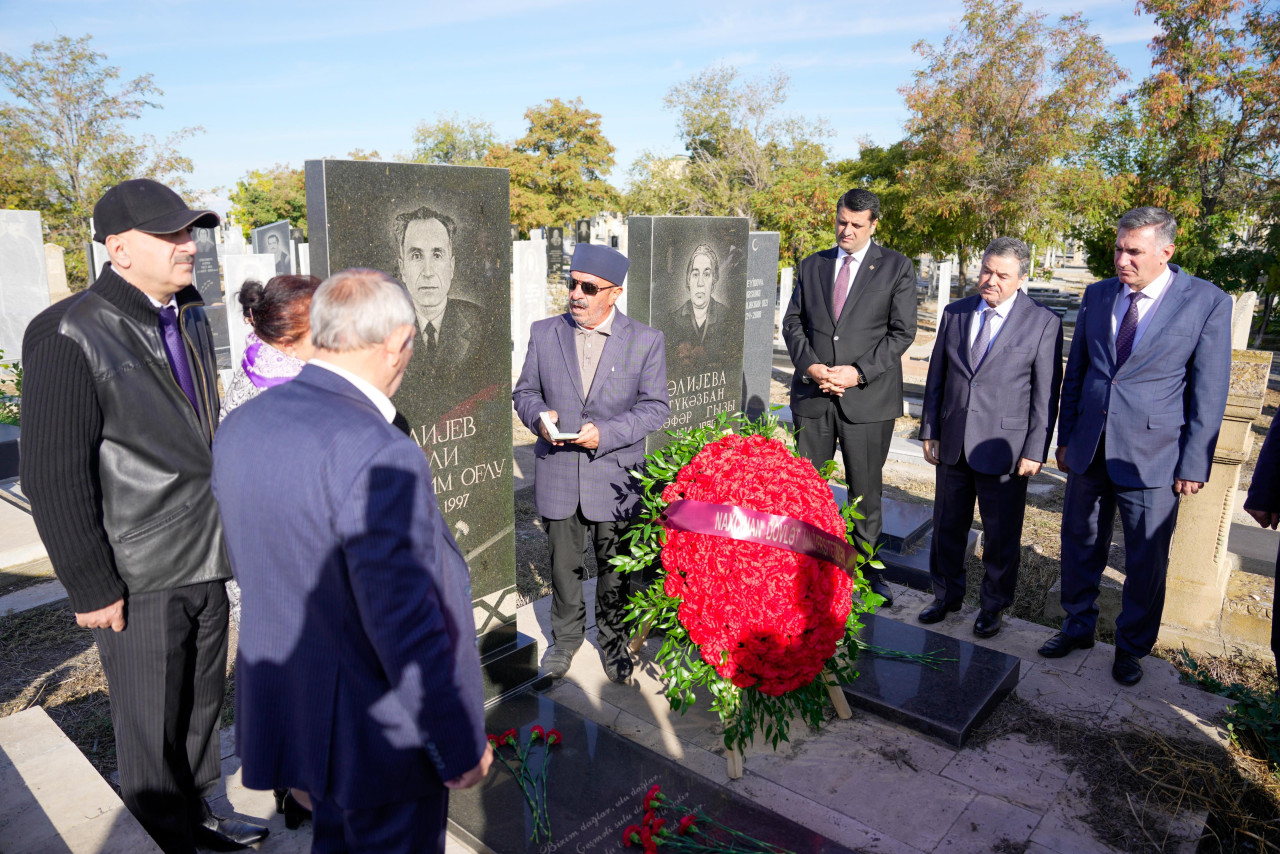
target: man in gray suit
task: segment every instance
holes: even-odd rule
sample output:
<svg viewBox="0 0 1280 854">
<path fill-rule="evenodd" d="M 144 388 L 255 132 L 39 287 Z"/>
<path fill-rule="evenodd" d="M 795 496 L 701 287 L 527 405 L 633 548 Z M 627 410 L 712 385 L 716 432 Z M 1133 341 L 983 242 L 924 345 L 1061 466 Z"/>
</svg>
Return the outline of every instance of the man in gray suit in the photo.
<svg viewBox="0 0 1280 854">
<path fill-rule="evenodd" d="M 629 473 L 643 458 L 645 436 L 661 427 L 669 414 L 664 334 L 625 316 L 615 308 L 629 264 L 623 254 L 602 245 L 580 244 L 572 259 L 568 313 L 533 323 L 525 363 L 512 395 L 518 418 L 539 437 L 535 450 L 535 497 L 539 514 L 544 517 L 549 539 L 553 589 L 551 617 L 554 643 L 542 660 L 545 675 L 562 678 L 585 637 L 585 607 L 582 590 L 586 537 L 591 535 L 597 560 L 596 623 L 607 675 L 614 682 L 627 682 L 633 669 L 622 621 L 628 590 L 627 581 L 609 566 L 628 522 L 638 509 L 638 485 Z M 548 429 L 543 416 L 558 428 L 554 434 Z"/>
<path fill-rule="evenodd" d="M 1135 685 L 1143 676 L 1140 660 L 1150 652 L 1158 636 L 1164 600 L 1168 557 L 1180 496 L 1196 494 L 1209 476 L 1230 383 L 1232 300 L 1212 283 L 1192 276 L 1169 261 L 1175 251 L 1176 219 L 1166 210 L 1146 206 L 1127 212 L 1118 222 L 1115 255 L 1116 277 L 1090 285 L 1083 298 L 1064 375 L 1056 456 L 1059 468 L 1068 473 L 1063 513 L 1061 601 L 1066 615 L 1061 631 L 1039 649 L 1040 655 L 1054 659 L 1093 645 L 1098 613 L 1096 601 L 1112 538 L 1115 516 L 1119 513 L 1125 544 L 1125 575 L 1112 675 L 1121 685 Z"/>
<path fill-rule="evenodd" d="M 917 617 L 929 625 L 960 609 L 965 593 L 964 553 L 976 499 L 983 523 L 985 573 L 974 634 L 987 639 L 1000 630 L 1002 611 L 1012 603 L 1020 561 L 1021 538 L 1028 479 L 1038 473 L 1047 456 L 1057 411 L 1063 337 L 1061 322 L 1054 313 L 1019 291 L 1029 272 L 1030 252 L 1025 242 L 1002 236 L 989 244 L 983 256 L 977 294 L 951 304 L 945 310 L 935 342 L 925 388 L 920 431 L 926 460 L 937 467 L 930 565 L 935 598 Z"/>
</svg>

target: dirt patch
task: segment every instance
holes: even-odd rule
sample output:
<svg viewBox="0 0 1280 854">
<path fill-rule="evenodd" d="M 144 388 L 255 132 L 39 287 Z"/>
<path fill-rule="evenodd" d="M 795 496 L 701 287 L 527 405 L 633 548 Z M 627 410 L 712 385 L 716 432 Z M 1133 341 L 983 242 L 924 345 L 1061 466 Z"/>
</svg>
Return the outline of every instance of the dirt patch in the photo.
<svg viewBox="0 0 1280 854">
<path fill-rule="evenodd" d="M 1009 696 L 973 735 L 969 745 L 976 748 L 1012 733 L 1020 734 L 1030 743 L 1047 743 L 1061 756 L 1068 770 L 1082 775 L 1085 793 L 1083 819 L 1098 840 L 1121 851 L 1152 852 L 1186 850 L 1183 846 L 1196 839 L 1188 820 L 1198 813 L 1209 812 L 1210 820 L 1196 851 L 1248 852 L 1273 849 L 1280 840 L 1280 787 L 1265 766 L 1223 746 L 1198 738 L 1171 738 L 1140 727 L 1111 732 L 1074 720 L 1068 715 L 1050 716 L 1014 694 Z"/>
</svg>

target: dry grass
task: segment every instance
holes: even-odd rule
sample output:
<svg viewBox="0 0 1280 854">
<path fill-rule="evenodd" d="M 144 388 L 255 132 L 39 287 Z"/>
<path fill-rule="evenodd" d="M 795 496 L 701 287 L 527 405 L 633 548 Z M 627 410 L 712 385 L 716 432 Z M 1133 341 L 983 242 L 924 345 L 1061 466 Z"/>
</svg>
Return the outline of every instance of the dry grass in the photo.
<svg viewBox="0 0 1280 854">
<path fill-rule="evenodd" d="M 0 619 L 0 718 L 39 704 L 109 783 L 117 767 L 108 688 L 92 633 L 76 625 L 70 605 L 66 601 L 40 607 Z M 226 696 L 222 712 L 222 725 L 232 723 L 234 687 L 232 668 L 229 663 Z M 232 625 L 229 638 L 229 661 L 234 658 L 236 631 Z"/>
</svg>

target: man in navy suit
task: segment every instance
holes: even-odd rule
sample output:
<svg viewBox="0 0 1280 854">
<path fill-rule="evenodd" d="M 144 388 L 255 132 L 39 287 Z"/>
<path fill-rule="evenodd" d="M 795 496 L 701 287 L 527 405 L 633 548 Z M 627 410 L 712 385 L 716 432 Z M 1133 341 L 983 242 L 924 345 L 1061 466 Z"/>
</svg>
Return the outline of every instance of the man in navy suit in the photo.
<svg viewBox="0 0 1280 854">
<path fill-rule="evenodd" d="M 483 699 L 467 566 L 445 524 L 434 498 L 430 465 L 414 442 L 390 424 L 395 412 L 390 402 L 412 354 L 416 330 L 414 308 L 406 289 L 383 272 L 349 269 L 322 283 L 313 300 L 310 325 L 316 354 L 296 379 L 236 409 L 222 424 L 215 440 L 213 486 L 221 510 L 231 563 L 242 590 L 242 617 L 237 660 L 237 747 L 245 786 L 260 789 L 296 788 L 312 795 L 315 851 L 443 852 L 449 789 L 474 786 L 486 773 L 493 756 L 484 734 Z"/>
<path fill-rule="evenodd" d="M 1142 677 L 1141 659 L 1150 652 L 1158 636 L 1164 600 L 1167 562 L 1180 496 L 1196 494 L 1207 480 L 1226 402 L 1230 368 L 1231 299 L 1217 287 L 1169 263 L 1175 249 L 1176 220 L 1161 208 L 1143 207 L 1129 211 L 1118 222 L 1115 249 L 1116 277 L 1090 285 L 1081 303 L 1063 384 L 1056 456 L 1059 468 L 1068 473 L 1063 513 L 1061 601 L 1066 615 L 1061 631 L 1039 649 L 1042 656 L 1056 658 L 1093 645 L 1098 612 L 1096 601 L 1112 538 L 1115 514 L 1119 512 L 1126 553 L 1122 608 L 1116 622 L 1116 654 L 1111 675 L 1123 685 L 1135 685 Z"/>
<path fill-rule="evenodd" d="M 1002 611 L 1013 602 L 1020 560 L 1021 538 L 1028 479 L 1038 473 L 1048 454 L 1057 409 L 1062 370 L 1062 328 L 1058 316 L 1020 291 L 1030 267 L 1030 251 L 1023 241 L 1001 236 L 988 246 L 983 256 L 977 294 L 951 304 L 945 309 L 932 354 L 925 390 L 920 433 L 926 460 L 937 466 L 930 568 L 936 600 L 917 615 L 921 623 L 934 624 L 961 607 L 966 585 L 964 555 L 976 499 L 984 526 L 983 560 L 985 571 L 974 634 L 988 639 L 1000 631 Z"/>
<path fill-rule="evenodd" d="M 542 659 L 544 676 L 563 677 L 585 636 L 585 608 L 582 589 L 586 537 L 593 540 L 598 570 L 595 613 L 600 647 L 609 679 L 623 684 L 633 671 L 622 617 L 629 592 L 626 579 L 609 566 L 628 522 L 639 510 L 639 485 L 630 473 L 643 459 L 645 437 L 662 426 L 669 414 L 664 335 L 615 309 L 630 262 L 619 252 L 603 245 L 579 244 L 572 259 L 568 313 L 533 323 L 526 358 L 512 395 L 517 417 L 539 437 L 535 447 L 535 500 L 548 531 L 553 589 L 551 616 L 553 643 Z M 564 433 L 577 438 L 555 439 L 542 421 L 543 414 Z"/>
<path fill-rule="evenodd" d="M 881 500 L 883 467 L 888 455 L 895 419 L 903 414 L 901 358 L 914 339 L 916 330 L 915 269 L 908 258 L 871 241 L 881 212 L 878 198 L 866 189 L 852 189 L 839 198 L 835 220 L 837 246 L 809 255 L 798 264 L 796 287 L 783 320 L 783 336 L 795 369 L 791 385 L 790 403 L 797 431 L 797 452 L 820 468 L 833 457 L 839 441 L 850 498 L 862 496 L 858 508 L 864 517 L 855 522 L 855 535 L 865 552 L 876 547 L 882 530 Z M 892 604 L 892 592 L 877 573 L 867 574 L 872 589 Z"/>
</svg>

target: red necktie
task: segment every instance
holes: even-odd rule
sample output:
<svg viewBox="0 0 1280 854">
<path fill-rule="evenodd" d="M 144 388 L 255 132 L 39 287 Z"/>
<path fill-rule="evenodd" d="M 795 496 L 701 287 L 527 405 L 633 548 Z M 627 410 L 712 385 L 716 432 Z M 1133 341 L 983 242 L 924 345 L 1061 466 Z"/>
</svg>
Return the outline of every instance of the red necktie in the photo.
<svg viewBox="0 0 1280 854">
<path fill-rule="evenodd" d="M 834 318 L 839 319 L 847 298 L 850 282 L 850 263 L 853 259 L 853 255 L 846 255 L 835 281 L 833 293 Z"/>
</svg>

